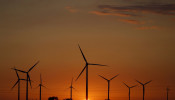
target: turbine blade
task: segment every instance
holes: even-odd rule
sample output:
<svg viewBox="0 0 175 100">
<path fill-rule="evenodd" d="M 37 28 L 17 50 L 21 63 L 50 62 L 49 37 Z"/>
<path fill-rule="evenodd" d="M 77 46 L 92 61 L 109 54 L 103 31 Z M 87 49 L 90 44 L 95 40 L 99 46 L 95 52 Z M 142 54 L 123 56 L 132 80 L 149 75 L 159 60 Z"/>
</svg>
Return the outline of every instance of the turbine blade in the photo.
<svg viewBox="0 0 175 100">
<path fill-rule="evenodd" d="M 102 66 L 106 66 L 108 65 L 96 64 L 90 64 L 88 65 L 93 65 Z"/>
<path fill-rule="evenodd" d="M 40 73 L 40 84 L 42 84 L 42 78 Z"/>
<path fill-rule="evenodd" d="M 130 88 L 128 85 L 123 82 L 123 84 L 129 88 Z"/>
<path fill-rule="evenodd" d="M 152 80 L 149 81 L 144 84 L 145 85 L 151 82 Z"/>
<path fill-rule="evenodd" d="M 111 80 L 112 80 L 120 74 L 117 75 L 110 79 Z"/>
<path fill-rule="evenodd" d="M 67 89 L 66 87 L 66 90 L 71 88 L 72 87 L 68 87 Z"/>
<path fill-rule="evenodd" d="M 87 64 L 87 61 L 83 53 L 79 44 L 78 45 L 78 46 L 84 59 Z"/>
<path fill-rule="evenodd" d="M 17 70 L 15 70 L 16 74 L 19 80 L 19 76 Z"/>
<path fill-rule="evenodd" d="M 144 85 L 144 84 L 137 80 L 136 80 L 139 84 Z"/>
<path fill-rule="evenodd" d="M 39 84 L 38 86 L 33 89 L 35 89 L 39 87 Z"/>
<path fill-rule="evenodd" d="M 21 80 L 25 80 L 26 82 L 26 79 L 19 79 Z"/>
<path fill-rule="evenodd" d="M 72 77 L 71 86 L 73 85 L 73 79 Z"/>
<path fill-rule="evenodd" d="M 40 62 L 38 61 L 27 71 L 29 72 Z"/>
<path fill-rule="evenodd" d="M 87 66 L 87 64 L 83 69 L 79 75 L 76 80 L 76 82 L 81 75 Z"/>
<path fill-rule="evenodd" d="M 46 88 L 48 88 L 43 85 L 41 85 L 42 87 Z"/>
<path fill-rule="evenodd" d="M 16 86 L 19 81 L 20 80 L 18 80 L 11 89 L 12 89 Z"/>
<path fill-rule="evenodd" d="M 108 81 L 110 81 L 104 77 L 100 75 L 99 74 L 100 77 Z"/>
<path fill-rule="evenodd" d="M 15 68 L 11 68 L 14 70 L 24 73 L 27 73 L 25 71 L 19 70 Z"/>
<path fill-rule="evenodd" d="M 27 72 L 27 76 L 29 80 L 26 81 L 29 81 L 31 88 L 32 88 L 30 77 L 28 73 Z"/>
<path fill-rule="evenodd" d="M 76 88 L 72 87 L 72 89 L 75 89 L 73 90 L 78 91 Z"/>
<path fill-rule="evenodd" d="M 73 90 L 78 91 L 76 88 L 72 87 L 72 89 L 75 89 Z"/>
<path fill-rule="evenodd" d="M 133 88 L 137 86 L 138 85 L 134 85 L 134 86 L 129 87 L 132 88 Z"/>
</svg>

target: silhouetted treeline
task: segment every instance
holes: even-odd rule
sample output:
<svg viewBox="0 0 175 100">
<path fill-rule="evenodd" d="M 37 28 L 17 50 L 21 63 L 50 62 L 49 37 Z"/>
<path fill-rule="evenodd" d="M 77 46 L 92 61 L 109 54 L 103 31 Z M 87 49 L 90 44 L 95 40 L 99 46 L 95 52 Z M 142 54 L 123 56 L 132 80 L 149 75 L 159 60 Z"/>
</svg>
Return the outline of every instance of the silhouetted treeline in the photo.
<svg viewBox="0 0 175 100">
<path fill-rule="evenodd" d="M 65 98 L 67 99 L 62 99 L 65 100 L 73 100 L 69 98 Z"/>
<path fill-rule="evenodd" d="M 58 100 L 58 97 L 49 97 L 48 100 Z"/>
</svg>

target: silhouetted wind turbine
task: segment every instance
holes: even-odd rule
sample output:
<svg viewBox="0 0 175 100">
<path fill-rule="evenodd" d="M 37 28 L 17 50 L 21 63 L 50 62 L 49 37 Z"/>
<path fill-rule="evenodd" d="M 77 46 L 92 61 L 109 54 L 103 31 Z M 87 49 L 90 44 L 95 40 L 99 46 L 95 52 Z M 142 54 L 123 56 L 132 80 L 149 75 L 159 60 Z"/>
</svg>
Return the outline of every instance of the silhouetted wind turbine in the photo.
<svg viewBox="0 0 175 100">
<path fill-rule="evenodd" d="M 123 82 L 125 86 L 127 86 L 129 90 L 129 100 L 130 100 L 130 89 L 136 87 L 138 85 L 131 86 L 131 87 L 126 84 Z"/>
<path fill-rule="evenodd" d="M 167 90 L 167 100 L 168 100 L 169 96 L 169 90 L 170 90 L 167 86 L 166 92 Z"/>
<path fill-rule="evenodd" d="M 18 78 L 17 82 L 16 82 L 12 88 L 13 89 L 18 83 L 18 100 L 20 100 L 20 81 L 23 80 L 28 81 L 25 79 L 20 79 L 18 74 L 16 70 L 15 71 Z"/>
<path fill-rule="evenodd" d="M 38 86 L 40 89 L 40 99 L 38 100 L 41 100 L 41 87 L 45 87 L 46 88 L 42 83 L 42 78 L 40 73 L 40 84 Z"/>
<path fill-rule="evenodd" d="M 149 81 L 145 83 L 144 84 L 137 80 L 136 80 L 138 83 L 142 85 L 143 89 L 143 100 L 144 100 L 145 92 L 145 85 L 151 82 L 152 80 Z"/>
<path fill-rule="evenodd" d="M 107 65 L 96 64 L 88 63 L 79 45 L 78 45 L 82 55 L 86 64 L 85 65 L 85 66 L 79 75 L 76 80 L 78 80 L 78 79 L 81 75 L 86 68 L 86 100 L 88 100 L 88 65 L 94 65 L 101 66 L 105 66 Z"/>
<path fill-rule="evenodd" d="M 28 71 L 23 71 L 15 68 L 11 68 L 13 69 L 20 72 L 25 73 L 26 73 L 27 78 L 26 81 L 27 79 L 26 86 L 26 100 L 28 100 L 28 83 L 29 81 L 31 87 L 31 82 L 30 78 L 29 73 L 39 62 L 39 61 L 33 65 Z"/>
<path fill-rule="evenodd" d="M 108 82 L 108 100 L 110 100 L 109 97 L 110 85 L 110 81 L 112 80 L 119 75 L 119 74 L 115 76 L 110 79 L 106 79 L 106 78 L 100 75 L 99 76 L 104 79 Z"/>
<path fill-rule="evenodd" d="M 73 77 L 71 83 L 71 84 L 69 88 L 70 88 L 70 99 L 72 100 L 72 92 L 73 94 L 72 89 L 76 89 L 73 87 Z"/>
</svg>

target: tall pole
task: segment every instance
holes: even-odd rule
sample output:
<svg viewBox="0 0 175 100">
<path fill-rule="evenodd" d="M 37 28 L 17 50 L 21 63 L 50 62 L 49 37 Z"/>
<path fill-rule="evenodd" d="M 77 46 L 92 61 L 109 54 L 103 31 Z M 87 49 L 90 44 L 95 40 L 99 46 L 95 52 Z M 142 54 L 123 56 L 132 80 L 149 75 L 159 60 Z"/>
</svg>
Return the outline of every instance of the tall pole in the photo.
<svg viewBox="0 0 175 100">
<path fill-rule="evenodd" d="M 41 83 L 40 85 L 40 100 L 41 100 Z"/>
<path fill-rule="evenodd" d="M 108 80 L 108 100 L 109 100 L 109 96 L 110 86 L 110 80 Z"/>
<path fill-rule="evenodd" d="M 19 79 L 18 86 L 18 100 L 20 100 L 20 81 Z"/>
<path fill-rule="evenodd" d="M 26 100 L 28 100 L 28 74 L 27 76 L 27 80 L 26 83 L 27 81 L 26 86 Z"/>
<path fill-rule="evenodd" d="M 130 86 L 129 88 L 129 100 L 130 100 Z"/>
<path fill-rule="evenodd" d="M 70 99 L 72 100 L 72 87 L 71 85 L 70 95 Z"/>
<path fill-rule="evenodd" d="M 169 89 L 167 87 L 167 100 L 168 100 Z"/>
<path fill-rule="evenodd" d="M 87 64 L 86 71 L 86 100 L 88 100 L 88 66 Z"/>
<path fill-rule="evenodd" d="M 144 100 L 145 90 L 144 84 L 143 86 L 143 100 Z"/>
<path fill-rule="evenodd" d="M 142 85 L 143 89 L 143 100 L 144 100 L 145 92 L 145 85 L 151 82 L 152 80 L 149 81 L 145 83 L 144 84 L 140 82 L 137 80 L 136 80 L 138 83 Z"/>
</svg>

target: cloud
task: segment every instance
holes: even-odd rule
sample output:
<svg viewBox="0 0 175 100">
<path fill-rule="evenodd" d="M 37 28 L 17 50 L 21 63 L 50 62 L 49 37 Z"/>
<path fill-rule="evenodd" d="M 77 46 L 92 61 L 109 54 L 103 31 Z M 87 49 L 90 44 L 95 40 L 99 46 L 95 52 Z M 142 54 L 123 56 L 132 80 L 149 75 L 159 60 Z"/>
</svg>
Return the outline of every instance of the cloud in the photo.
<svg viewBox="0 0 175 100">
<path fill-rule="evenodd" d="M 119 19 L 119 21 L 131 24 L 137 24 L 135 25 L 144 24 L 144 22 L 136 20 L 128 19 Z"/>
<path fill-rule="evenodd" d="M 133 16 L 133 15 L 121 13 L 114 13 L 102 11 L 90 11 L 92 12 L 88 12 L 92 14 L 104 16 L 105 15 L 117 16 L 126 17 Z"/>
<path fill-rule="evenodd" d="M 136 15 L 140 15 L 140 13 L 145 13 L 143 14 L 148 13 L 148 14 L 151 13 L 155 14 L 168 15 L 175 15 L 175 4 L 162 4 L 150 3 L 152 4 L 138 5 L 126 6 L 122 6 L 106 5 L 99 5 L 98 8 L 107 12 L 114 12 L 116 13 L 121 12 L 125 14 Z"/>
<path fill-rule="evenodd" d="M 98 10 L 89 12 L 89 13 L 101 16 L 117 16 L 118 20 L 118 21 L 126 23 L 138 25 L 136 27 L 136 29 L 141 30 L 159 30 L 162 28 L 158 27 L 160 25 L 149 25 L 144 23 L 148 23 L 153 24 L 151 21 L 151 23 L 147 20 L 148 21 L 143 21 L 146 19 L 142 18 L 146 15 L 154 14 L 161 15 L 172 16 L 170 17 L 175 16 L 175 4 L 158 3 L 154 2 L 147 2 L 143 3 L 138 3 L 127 5 L 98 5 Z M 138 19 L 139 17 L 139 21 Z M 143 26 L 144 25 L 146 26 Z"/>
<path fill-rule="evenodd" d="M 78 10 L 70 6 L 66 6 L 65 9 L 67 9 L 69 12 L 74 13 L 78 12 Z"/>
<path fill-rule="evenodd" d="M 159 30 L 161 28 L 157 26 L 140 26 L 142 27 L 138 27 L 135 29 L 142 30 Z"/>
</svg>

